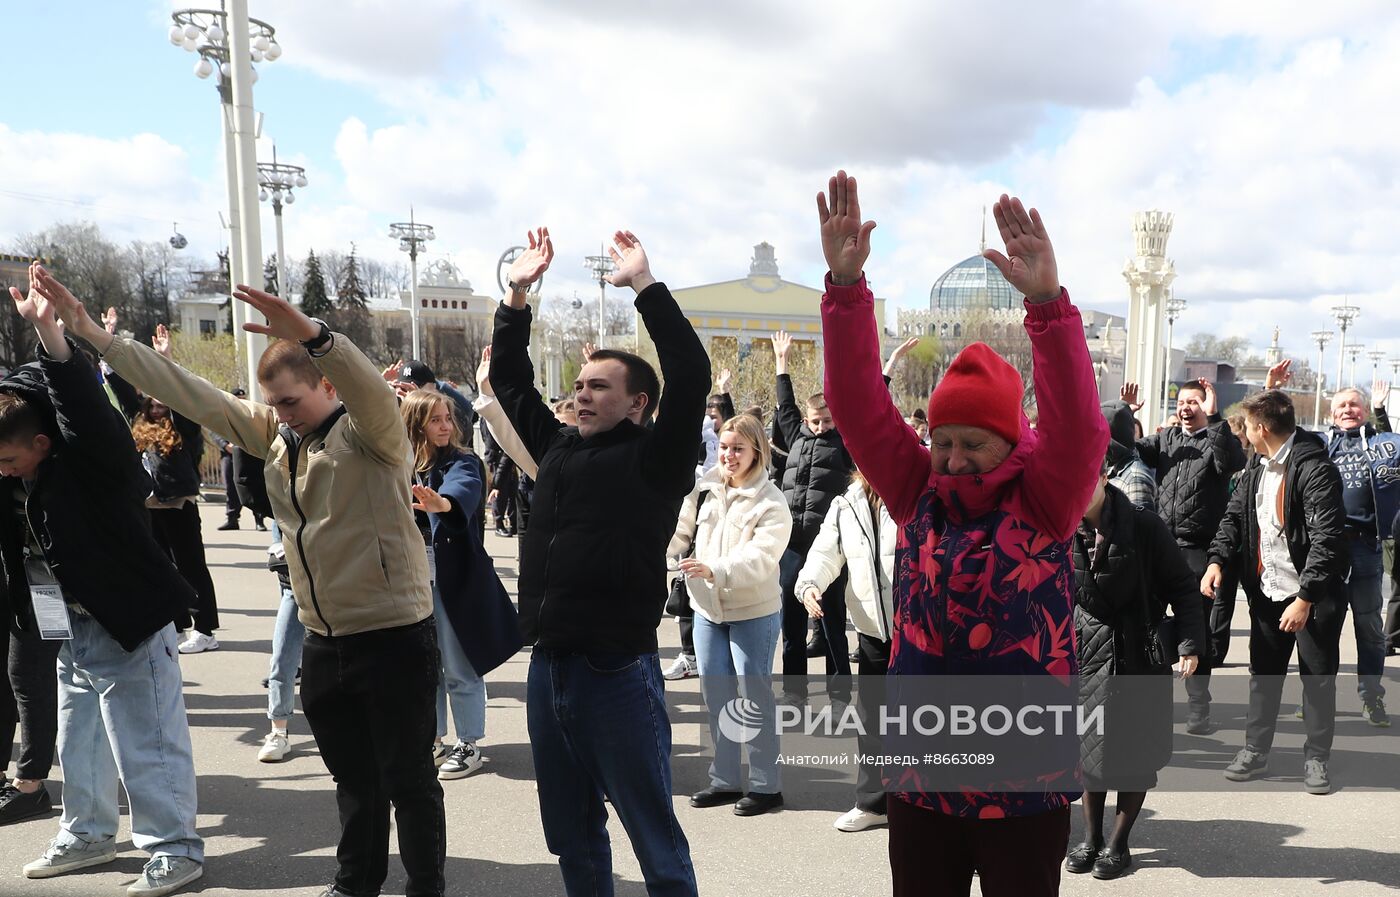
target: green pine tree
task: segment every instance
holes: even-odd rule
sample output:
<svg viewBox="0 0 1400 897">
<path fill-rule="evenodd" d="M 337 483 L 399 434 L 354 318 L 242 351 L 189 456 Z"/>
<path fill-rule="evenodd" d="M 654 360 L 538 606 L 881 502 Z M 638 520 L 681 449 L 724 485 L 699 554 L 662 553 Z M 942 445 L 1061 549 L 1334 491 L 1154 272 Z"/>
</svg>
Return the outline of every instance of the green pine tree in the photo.
<svg viewBox="0 0 1400 897">
<path fill-rule="evenodd" d="M 367 294 L 360 274 L 355 247 L 353 243 L 341 278 L 336 302 L 335 327 L 359 347 L 368 347 L 372 331 L 370 315 L 367 304 Z"/>
<path fill-rule="evenodd" d="M 334 306 L 327 295 L 325 279 L 320 263 L 312 249 L 306 261 L 301 304 L 301 310 L 309 316 L 325 319 L 334 312 Z"/>
</svg>

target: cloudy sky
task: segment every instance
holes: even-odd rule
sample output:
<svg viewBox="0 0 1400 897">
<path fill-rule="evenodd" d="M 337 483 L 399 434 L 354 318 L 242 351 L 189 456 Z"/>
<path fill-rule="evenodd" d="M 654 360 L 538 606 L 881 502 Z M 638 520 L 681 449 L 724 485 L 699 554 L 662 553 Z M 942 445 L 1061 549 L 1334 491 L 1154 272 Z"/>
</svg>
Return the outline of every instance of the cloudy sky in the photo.
<svg viewBox="0 0 1400 897">
<path fill-rule="evenodd" d="M 439 234 L 428 258 L 450 256 L 479 290 L 494 289 L 496 258 L 537 222 L 551 226 L 559 254 L 546 294 L 591 293 L 581 260 L 618 226 L 644 238 L 658 275 L 676 287 L 744 276 L 753 243 L 773 242 L 784 277 L 818 286 L 822 272 L 813 196 L 838 165 L 861 177 L 866 215 L 879 222 L 868 272 L 878 292 L 904 307 L 924 306 L 933 279 L 977 248 L 983 206 L 1007 189 L 1040 208 L 1058 248 L 1062 278 L 1080 305 L 1123 313 L 1133 211 L 1159 207 L 1177 216 L 1169 248 L 1189 310 L 1176 333 L 1208 330 L 1265 345 L 1275 324 L 1291 351 L 1312 358 L 1307 332 L 1330 325 L 1328 309 L 1346 296 L 1363 309 L 1359 338 L 1400 356 L 1400 255 L 1388 234 L 1400 193 L 1400 13 L 1386 0 L 1329 4 L 1248 0 L 1001 2 L 780 0 L 640 3 L 617 0 L 396 0 L 251 0 L 251 13 L 275 25 L 285 55 L 261 66 L 254 98 L 281 159 L 306 165 L 311 182 L 286 213 L 288 255 L 359 245 L 360 253 L 392 259 L 387 223 L 407 218 L 409 203 Z M 0 108 L 0 242 L 60 220 L 93 219 L 116 239 L 163 238 L 177 219 L 194 252 L 211 253 L 221 239 L 217 211 L 225 208 L 216 89 L 192 74 L 195 57 L 168 43 L 170 2 L 78 0 L 7 9 L 6 101 Z M 271 210 L 264 210 L 265 255 L 271 246 Z"/>
</svg>

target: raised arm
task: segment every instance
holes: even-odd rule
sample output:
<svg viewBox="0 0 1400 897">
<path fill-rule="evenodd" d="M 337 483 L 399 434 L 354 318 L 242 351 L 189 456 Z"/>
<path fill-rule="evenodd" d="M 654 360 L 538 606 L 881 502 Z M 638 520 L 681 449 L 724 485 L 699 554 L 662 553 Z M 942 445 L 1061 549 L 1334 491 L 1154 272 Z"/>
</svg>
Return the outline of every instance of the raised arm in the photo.
<svg viewBox="0 0 1400 897">
<path fill-rule="evenodd" d="M 1034 388 L 1039 417 L 1036 448 L 1027 461 L 1022 481 L 1024 500 L 1054 537 L 1065 540 L 1073 533 L 1091 499 L 1109 438 L 1108 426 L 1101 409 L 1081 316 L 1060 284 L 1054 250 L 1037 209 L 1026 210 L 1020 200 L 1004 194 L 992 208 L 1006 251 L 987 250 L 985 255 L 1026 298 L 1026 327 L 1032 347 Z"/>
<path fill-rule="evenodd" d="M 792 382 L 787 370 L 787 357 L 792 345 L 792 338 L 784 330 L 771 335 L 775 358 L 776 391 L 777 405 L 774 419 L 776 428 L 780 435 L 783 448 L 787 449 L 794 445 L 799 437 L 803 423 L 802 411 L 797 404 Z"/>
<path fill-rule="evenodd" d="M 494 395 L 489 378 L 491 347 L 487 346 L 483 351 L 482 360 L 477 370 L 479 395 L 472 403 L 473 410 L 481 418 L 492 441 L 514 461 L 521 471 L 533 480 L 537 475 L 538 465 L 529 453 Z"/>
<path fill-rule="evenodd" d="M 896 407 L 883 380 L 878 330 L 874 312 L 874 297 L 864 281 L 863 268 L 870 251 L 870 234 L 876 223 L 861 221 L 856 182 L 841 171 L 829 181 L 828 195 L 818 194 L 817 201 L 823 250 L 830 270 L 821 306 L 824 344 L 824 393 L 834 421 L 853 460 L 885 502 L 894 520 L 902 525 L 913 519 L 918 501 L 928 487 L 931 470 L 930 454 Z"/>
<path fill-rule="evenodd" d="M 535 387 L 534 369 L 528 354 L 532 313 L 527 301 L 529 288 L 544 274 L 553 258 L 553 245 L 547 228 L 540 228 L 528 235 L 529 248 L 513 261 L 508 277 L 508 293 L 496 310 L 488 372 L 497 400 L 532 459 L 542 459 L 563 428 L 546 406 L 543 398 Z"/>
<path fill-rule="evenodd" d="M 657 351 L 664 386 L 657 407 L 657 416 L 648 449 L 641 457 L 641 475 L 659 494 L 680 499 L 692 490 L 698 442 L 695 423 L 703 418 L 712 373 L 709 358 L 695 331 L 664 284 L 654 280 L 642 242 L 630 231 L 617 231 L 609 251 L 617 266 L 608 279 L 616 287 L 630 287 L 636 292 L 635 306 Z"/>
</svg>

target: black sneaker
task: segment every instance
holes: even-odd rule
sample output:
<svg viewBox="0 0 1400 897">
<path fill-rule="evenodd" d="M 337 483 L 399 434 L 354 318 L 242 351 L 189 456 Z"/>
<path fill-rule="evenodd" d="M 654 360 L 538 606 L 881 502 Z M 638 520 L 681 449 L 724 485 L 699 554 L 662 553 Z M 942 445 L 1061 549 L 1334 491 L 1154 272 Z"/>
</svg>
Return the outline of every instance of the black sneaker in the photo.
<svg viewBox="0 0 1400 897">
<path fill-rule="evenodd" d="M 1228 780 L 1240 782 L 1251 780 L 1264 774 L 1267 768 L 1267 755 L 1246 747 L 1238 752 L 1232 762 L 1225 768 L 1224 775 Z"/>
<path fill-rule="evenodd" d="M 1318 759 L 1307 759 L 1304 765 L 1303 784 L 1306 791 L 1311 794 L 1320 795 L 1326 795 L 1332 791 L 1326 762 Z"/>
<path fill-rule="evenodd" d="M 1203 714 L 1189 713 L 1186 725 L 1186 733 L 1194 735 L 1204 735 L 1211 734 L 1215 729 L 1214 723 L 1208 713 Z"/>
<path fill-rule="evenodd" d="M 240 526 L 238 520 L 234 519 L 228 519 L 225 523 L 218 526 L 217 531 L 230 531 L 239 530 Z"/>
<path fill-rule="evenodd" d="M 699 808 L 707 808 L 736 803 L 744 796 L 742 792 L 735 790 L 723 790 L 711 786 L 691 796 L 689 802 L 692 807 Z"/>
<path fill-rule="evenodd" d="M 7 783 L 0 787 L 0 825 L 7 825 L 49 814 L 53 809 L 51 799 L 46 789 L 42 786 L 32 794 L 22 792 L 12 784 Z"/>
<path fill-rule="evenodd" d="M 1385 708 L 1382 698 L 1377 697 L 1369 701 L 1363 701 L 1362 718 L 1370 725 L 1374 727 L 1390 727 L 1391 723 Z"/>
<path fill-rule="evenodd" d="M 775 793 L 751 793 L 740 799 L 734 806 L 733 813 L 737 816 L 755 816 L 778 810 L 783 806 L 784 801 L 781 792 Z"/>
<path fill-rule="evenodd" d="M 1117 878 L 1125 872 L 1131 865 L 1131 856 L 1127 848 L 1121 852 L 1115 852 L 1110 849 L 1104 849 L 1093 864 L 1092 872 L 1094 879 L 1107 880 Z"/>
<path fill-rule="evenodd" d="M 1065 868 L 1069 873 L 1080 874 L 1090 872 L 1103 848 L 1086 842 L 1080 844 L 1069 851 L 1066 858 Z"/>
</svg>

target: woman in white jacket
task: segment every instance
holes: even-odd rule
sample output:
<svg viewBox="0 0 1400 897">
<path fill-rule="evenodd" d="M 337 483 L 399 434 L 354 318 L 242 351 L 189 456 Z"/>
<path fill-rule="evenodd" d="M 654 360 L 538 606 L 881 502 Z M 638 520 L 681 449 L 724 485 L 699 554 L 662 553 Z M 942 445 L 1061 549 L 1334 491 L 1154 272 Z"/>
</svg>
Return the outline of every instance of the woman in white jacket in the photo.
<svg viewBox="0 0 1400 897">
<path fill-rule="evenodd" d="M 889 663 L 893 612 L 892 587 L 895 549 L 899 530 L 880 499 L 857 470 L 846 493 L 834 499 L 797 579 L 796 591 L 813 618 L 822 616 L 821 596 L 846 567 L 849 572 L 846 590 L 846 602 L 850 617 L 858 633 L 857 675 L 861 677 L 857 705 L 869 734 L 859 739 L 862 755 L 881 754 L 879 735 L 871 730 L 882 693 L 882 680 Z M 886 798 L 878 767 L 863 765 L 858 769 L 856 805 L 834 822 L 838 830 L 852 832 L 886 824 Z"/>
<path fill-rule="evenodd" d="M 768 443 L 757 420 L 745 414 L 727 420 L 720 429 L 719 463 L 701 479 L 680 510 L 677 529 L 668 548 L 668 557 L 688 556 L 679 561 L 694 614 L 696 656 L 716 754 L 710 769 L 711 786 L 692 796 L 691 806 L 708 807 L 733 804 L 736 816 L 758 815 L 782 807 L 775 701 L 771 684 L 774 656 L 781 623 L 781 594 L 778 577 L 779 561 L 787 547 L 793 520 L 783 495 L 767 476 Z M 740 741 L 748 743 L 747 795 L 741 779 Z"/>
</svg>

